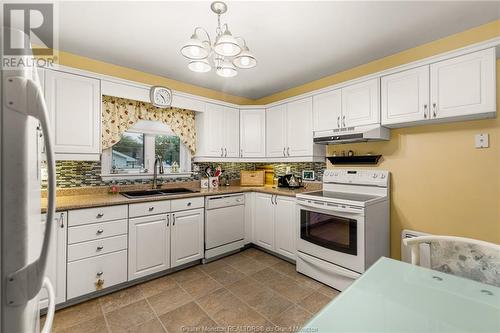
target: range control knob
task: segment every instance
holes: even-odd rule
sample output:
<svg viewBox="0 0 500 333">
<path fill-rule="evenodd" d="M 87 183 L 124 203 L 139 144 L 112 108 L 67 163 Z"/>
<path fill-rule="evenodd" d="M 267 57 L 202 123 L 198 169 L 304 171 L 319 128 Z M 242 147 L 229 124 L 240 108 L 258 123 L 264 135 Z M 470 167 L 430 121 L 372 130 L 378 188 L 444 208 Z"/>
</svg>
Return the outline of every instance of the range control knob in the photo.
<svg viewBox="0 0 500 333">
<path fill-rule="evenodd" d="M 378 174 L 374 173 L 373 176 L 374 179 L 378 177 Z"/>
<path fill-rule="evenodd" d="M 386 177 L 386 175 L 385 174 L 381 174 L 381 179 L 385 179 Z"/>
</svg>

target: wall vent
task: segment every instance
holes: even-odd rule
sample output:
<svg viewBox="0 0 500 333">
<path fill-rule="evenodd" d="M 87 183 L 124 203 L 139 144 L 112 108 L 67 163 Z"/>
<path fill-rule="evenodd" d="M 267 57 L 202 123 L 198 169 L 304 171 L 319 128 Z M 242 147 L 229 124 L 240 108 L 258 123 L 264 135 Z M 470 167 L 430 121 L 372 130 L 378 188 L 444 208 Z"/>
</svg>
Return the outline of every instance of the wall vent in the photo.
<svg viewBox="0 0 500 333">
<path fill-rule="evenodd" d="M 420 266 L 430 268 L 430 247 L 428 243 L 424 243 L 420 245 Z M 412 230 L 404 229 L 401 235 L 401 239 L 410 238 L 421 236 L 426 236 L 430 235 L 430 234 Z M 404 245 L 401 240 L 401 258 L 403 262 L 411 263 L 411 257 L 410 248 Z"/>
</svg>

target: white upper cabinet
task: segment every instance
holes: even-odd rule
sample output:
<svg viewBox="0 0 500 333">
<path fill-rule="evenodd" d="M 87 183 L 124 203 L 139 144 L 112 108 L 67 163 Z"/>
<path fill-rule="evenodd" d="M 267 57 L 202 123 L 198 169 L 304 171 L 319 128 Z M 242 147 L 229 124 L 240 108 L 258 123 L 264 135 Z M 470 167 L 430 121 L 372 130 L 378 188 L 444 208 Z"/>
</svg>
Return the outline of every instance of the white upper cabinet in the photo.
<svg viewBox="0 0 500 333">
<path fill-rule="evenodd" d="M 381 98 L 382 108 L 382 125 L 390 125 L 405 122 L 411 122 L 423 120 L 429 118 L 429 66 L 423 66 L 417 68 L 386 76 L 382 77 L 381 82 L 381 88 L 382 94 Z"/>
<path fill-rule="evenodd" d="M 495 88 L 496 62 L 494 49 L 488 49 L 472 53 L 382 77 L 381 84 L 382 108 L 382 125 L 390 127 L 399 127 L 445 121 L 485 118 L 494 116 L 496 111 L 496 93 Z"/>
<path fill-rule="evenodd" d="M 432 64 L 430 68 L 431 98 L 430 96 L 432 118 L 448 118 L 492 112 L 496 111 L 495 80 L 496 71 L 495 60 L 495 50 L 492 48 L 443 61 Z"/>
<path fill-rule="evenodd" d="M 53 132 L 54 147 L 57 159 L 63 159 L 98 160 L 100 152 L 101 104 L 100 81 L 92 78 L 50 70 L 45 70 L 45 96 Z"/>
<path fill-rule="evenodd" d="M 341 89 L 334 90 L 313 96 L 313 131 L 322 131 L 341 128 L 342 104 Z"/>
<path fill-rule="evenodd" d="M 197 151 L 196 155 L 199 157 L 216 157 L 220 158 L 231 157 L 238 157 L 240 153 L 239 148 L 239 110 L 237 109 L 210 103 L 206 103 L 205 112 L 196 114 L 197 144 Z"/>
<path fill-rule="evenodd" d="M 266 116 L 265 109 L 246 109 L 244 110 L 240 110 L 240 157 L 266 157 Z"/>
<path fill-rule="evenodd" d="M 379 83 L 379 79 L 375 78 L 367 81 L 347 86 L 341 89 L 342 99 L 342 117 L 341 121 L 342 127 L 352 127 L 366 125 L 375 124 L 380 122 L 380 102 L 379 98 L 380 94 Z"/>
<path fill-rule="evenodd" d="M 236 158 L 240 156 L 240 146 L 239 142 L 240 136 L 239 131 L 240 127 L 239 110 L 234 108 L 224 107 L 224 123 L 223 128 L 224 138 L 223 142 L 224 150 L 224 157 Z"/>
<path fill-rule="evenodd" d="M 312 97 L 302 99 L 288 103 L 287 108 L 286 120 L 287 126 L 286 130 L 287 136 L 286 154 L 291 157 L 302 156 L 313 156 L 313 143 L 312 120 Z"/>
<path fill-rule="evenodd" d="M 174 267 L 203 258 L 204 254 L 204 208 L 196 209 L 172 213 L 171 238 L 171 252 L 172 258 L 171 265 Z"/>
<path fill-rule="evenodd" d="M 266 110 L 266 149 L 268 157 L 286 157 L 286 118 L 287 104 L 283 104 L 277 106 L 271 107 Z"/>
</svg>

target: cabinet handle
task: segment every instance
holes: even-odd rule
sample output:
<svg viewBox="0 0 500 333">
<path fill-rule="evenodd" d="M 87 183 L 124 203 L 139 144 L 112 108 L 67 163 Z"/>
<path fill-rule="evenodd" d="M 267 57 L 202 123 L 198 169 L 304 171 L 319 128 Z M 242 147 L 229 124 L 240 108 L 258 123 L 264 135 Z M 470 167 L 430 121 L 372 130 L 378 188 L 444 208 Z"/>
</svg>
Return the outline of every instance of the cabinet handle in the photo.
<svg viewBox="0 0 500 333">
<path fill-rule="evenodd" d="M 103 246 L 97 246 L 96 250 L 99 251 L 103 250 Z"/>
<path fill-rule="evenodd" d="M 172 214 L 172 220 L 173 218 L 172 222 L 172 226 L 175 226 L 175 220 L 176 222 L 175 215 L 176 214 Z"/>
<path fill-rule="evenodd" d="M 290 156 L 290 147 L 287 147 L 287 155 Z"/>
<path fill-rule="evenodd" d="M 149 211 L 153 211 L 154 209 L 154 207 L 149 207 Z"/>
<path fill-rule="evenodd" d="M 221 157 L 225 156 L 224 155 L 224 150 L 222 146 L 221 148 Z"/>
<path fill-rule="evenodd" d="M 240 157 L 243 157 L 243 149 L 240 149 Z"/>
<path fill-rule="evenodd" d="M 428 108 L 427 104 L 424 104 L 424 118 L 427 118 L 427 106 Z"/>
<path fill-rule="evenodd" d="M 59 220 L 60 224 L 60 228 L 64 228 L 64 213 L 61 213 L 60 216 Z"/>
<path fill-rule="evenodd" d="M 345 120 L 346 116 L 345 115 L 342 117 L 343 127 L 346 127 L 346 121 Z"/>
<path fill-rule="evenodd" d="M 225 152 L 225 157 L 227 157 L 227 148 L 224 148 Z"/>
<path fill-rule="evenodd" d="M 169 227 L 170 221 L 170 215 L 167 215 L 167 225 L 166 223 L 167 227 Z"/>
<path fill-rule="evenodd" d="M 104 272 L 100 271 L 96 273 L 96 276 L 99 277 L 103 275 L 103 273 Z"/>
<path fill-rule="evenodd" d="M 105 215 L 102 213 L 98 213 L 96 216 L 96 218 L 101 218 Z"/>
<path fill-rule="evenodd" d="M 433 103 L 433 117 L 435 118 L 437 116 L 437 112 L 436 107 L 437 109 L 437 104 L 435 103 Z"/>
<path fill-rule="evenodd" d="M 187 204 L 188 207 L 192 205 L 191 201 L 190 203 L 189 201 Z"/>
<path fill-rule="evenodd" d="M 97 232 L 97 234 L 102 234 L 103 232 L 103 230 L 102 229 L 98 229 Z"/>
<path fill-rule="evenodd" d="M 337 125 L 339 129 L 341 127 L 340 122 L 340 114 L 337 118 Z"/>
<path fill-rule="evenodd" d="M 284 146 L 283 150 L 283 154 L 286 158 L 286 149 Z"/>
</svg>

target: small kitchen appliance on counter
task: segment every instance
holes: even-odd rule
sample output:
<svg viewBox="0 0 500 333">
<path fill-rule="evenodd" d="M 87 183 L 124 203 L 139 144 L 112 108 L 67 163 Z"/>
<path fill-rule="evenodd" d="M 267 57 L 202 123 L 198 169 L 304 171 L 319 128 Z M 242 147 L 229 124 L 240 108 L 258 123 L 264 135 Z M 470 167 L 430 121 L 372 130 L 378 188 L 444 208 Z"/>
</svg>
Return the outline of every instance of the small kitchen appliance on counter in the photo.
<svg viewBox="0 0 500 333">
<path fill-rule="evenodd" d="M 283 188 L 291 188 L 291 189 L 304 187 L 303 186 L 301 177 L 296 177 L 295 175 L 291 174 L 285 174 L 287 175 L 278 176 L 278 187 Z"/>
<path fill-rule="evenodd" d="M 389 172 L 381 170 L 353 169 L 334 169 L 325 171 L 323 177 L 323 190 L 297 194 L 297 210 L 300 232 L 297 244 L 297 271 L 318 280 L 339 290 L 344 290 L 371 265 L 382 256 L 389 256 L 390 217 L 389 192 Z"/>
</svg>

